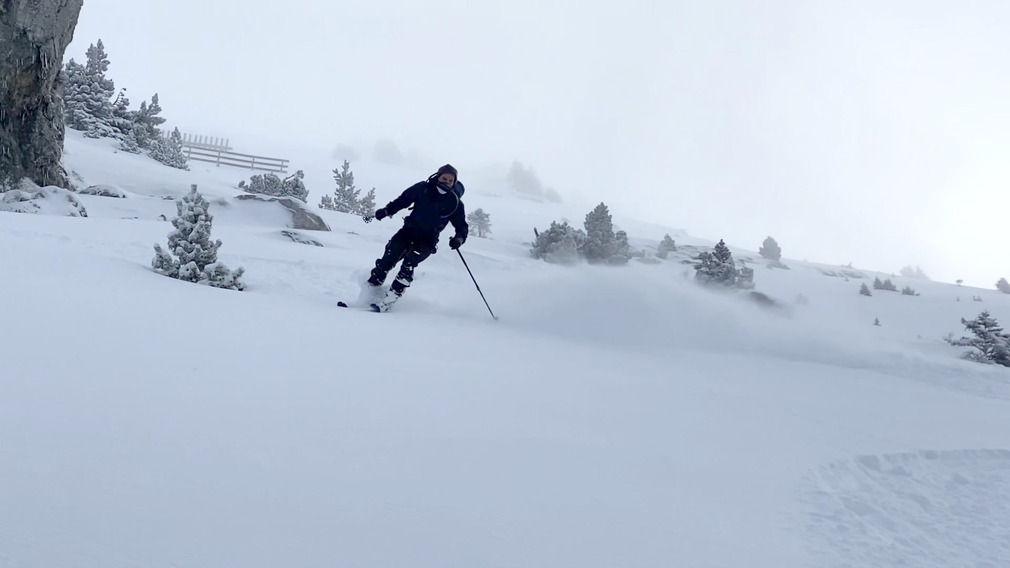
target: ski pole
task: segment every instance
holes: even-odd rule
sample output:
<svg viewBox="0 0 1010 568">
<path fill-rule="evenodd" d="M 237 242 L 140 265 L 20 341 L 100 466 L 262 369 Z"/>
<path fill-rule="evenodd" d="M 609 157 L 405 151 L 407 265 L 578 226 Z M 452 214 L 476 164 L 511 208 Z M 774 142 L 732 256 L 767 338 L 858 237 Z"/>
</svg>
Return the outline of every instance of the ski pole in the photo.
<svg viewBox="0 0 1010 568">
<path fill-rule="evenodd" d="M 497 316 L 495 316 L 482 292 L 466 262 L 460 250 L 457 248 L 456 250 L 458 254 L 471 277 L 477 289 L 489 311 L 494 320 L 498 320 Z"/>
</svg>

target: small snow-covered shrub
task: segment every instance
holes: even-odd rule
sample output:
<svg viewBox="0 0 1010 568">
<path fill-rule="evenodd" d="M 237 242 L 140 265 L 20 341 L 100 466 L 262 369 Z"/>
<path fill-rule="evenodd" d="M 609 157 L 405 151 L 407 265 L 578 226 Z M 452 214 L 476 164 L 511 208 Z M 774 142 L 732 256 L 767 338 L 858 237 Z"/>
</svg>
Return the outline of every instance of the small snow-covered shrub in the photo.
<svg viewBox="0 0 1010 568">
<path fill-rule="evenodd" d="M 178 216 L 172 222 L 175 229 L 168 234 L 168 250 L 162 249 L 158 243 L 154 245 L 156 254 L 151 264 L 154 270 L 164 275 L 182 280 L 228 289 L 243 290 L 245 286 L 240 279 L 244 272 L 242 267 L 233 272 L 217 259 L 217 250 L 222 244 L 220 240 L 211 241 L 210 236 L 213 218 L 209 212 L 209 204 L 193 184 L 190 192 L 177 203 Z"/>
</svg>

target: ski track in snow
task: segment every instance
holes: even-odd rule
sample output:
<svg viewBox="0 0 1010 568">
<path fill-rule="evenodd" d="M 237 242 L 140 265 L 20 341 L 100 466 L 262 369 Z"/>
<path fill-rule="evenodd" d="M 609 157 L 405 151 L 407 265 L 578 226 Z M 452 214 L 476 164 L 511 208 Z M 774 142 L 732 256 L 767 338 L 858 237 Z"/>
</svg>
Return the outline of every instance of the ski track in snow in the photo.
<svg viewBox="0 0 1010 568">
<path fill-rule="evenodd" d="M 818 566 L 834 568 L 889 566 L 907 566 L 919 568 L 1002 568 L 1010 565 L 1010 450 L 956 450 L 952 451 L 928 451 L 862 456 L 824 466 L 804 480 L 802 501 L 809 507 L 808 535 Z"/>
</svg>

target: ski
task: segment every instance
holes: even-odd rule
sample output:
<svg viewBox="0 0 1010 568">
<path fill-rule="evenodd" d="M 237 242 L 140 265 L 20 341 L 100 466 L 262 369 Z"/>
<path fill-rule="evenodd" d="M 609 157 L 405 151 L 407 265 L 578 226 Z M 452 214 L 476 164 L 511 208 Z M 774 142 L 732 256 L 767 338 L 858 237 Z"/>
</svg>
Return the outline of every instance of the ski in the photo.
<svg viewBox="0 0 1010 568">
<path fill-rule="evenodd" d="M 354 308 L 366 311 L 375 312 L 381 312 L 388 311 L 388 306 L 386 310 L 381 309 L 378 304 L 374 303 L 364 306 L 355 305 L 351 305 L 343 301 L 338 301 L 336 306 L 343 308 Z"/>
</svg>

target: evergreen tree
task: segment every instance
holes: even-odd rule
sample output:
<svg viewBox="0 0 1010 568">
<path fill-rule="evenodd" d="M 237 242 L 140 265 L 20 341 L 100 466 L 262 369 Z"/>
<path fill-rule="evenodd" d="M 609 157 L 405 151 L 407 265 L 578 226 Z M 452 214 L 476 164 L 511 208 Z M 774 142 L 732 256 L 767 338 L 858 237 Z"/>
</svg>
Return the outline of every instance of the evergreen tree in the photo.
<svg viewBox="0 0 1010 568">
<path fill-rule="evenodd" d="M 470 226 L 476 233 L 478 237 L 486 237 L 491 234 L 491 230 L 490 217 L 481 207 L 469 213 L 467 217 L 467 221 Z"/>
<path fill-rule="evenodd" d="M 676 246 L 674 241 L 669 234 L 665 234 L 664 238 L 660 242 L 657 251 L 657 256 L 664 259 L 667 258 L 669 252 L 672 252 L 676 250 Z"/>
<path fill-rule="evenodd" d="M 161 137 L 153 139 L 149 141 L 149 153 L 150 157 L 161 163 L 178 169 L 189 170 L 188 161 L 183 151 L 181 134 L 176 127 L 172 132 L 169 137 Z"/>
<path fill-rule="evenodd" d="M 281 192 L 282 196 L 289 196 L 307 203 L 308 191 L 304 183 L 304 174 L 303 170 L 297 170 L 295 173 L 285 178 L 281 184 Z"/>
<path fill-rule="evenodd" d="M 114 112 L 112 100 L 115 90 L 113 81 L 105 76 L 109 66 L 109 61 L 102 42 L 98 40 L 97 44 L 91 44 L 86 52 L 86 63 L 82 66 L 71 59 L 64 67 L 64 113 L 67 126 L 76 130 L 84 131 L 86 136 L 94 138 L 115 136 L 119 133 L 114 126 Z"/>
<path fill-rule="evenodd" d="M 1006 279 L 1001 277 L 996 284 L 996 288 L 1001 292 L 1010 294 L 1010 283 Z"/>
<path fill-rule="evenodd" d="M 375 189 L 374 187 L 366 193 L 364 197 L 359 200 L 356 212 L 363 217 L 370 217 L 374 216 L 376 206 L 375 199 Z"/>
<path fill-rule="evenodd" d="M 886 279 L 881 281 L 879 277 L 876 277 L 873 283 L 873 288 L 875 289 L 889 291 L 897 291 L 897 287 L 890 279 Z"/>
<path fill-rule="evenodd" d="M 149 149 L 153 140 L 162 137 L 162 132 L 158 127 L 167 120 L 160 116 L 161 108 L 158 94 L 153 94 L 150 106 L 146 101 L 142 102 L 140 108 L 134 117 L 132 132 L 141 148 Z"/>
<path fill-rule="evenodd" d="M 246 192 L 267 195 L 279 195 L 281 188 L 281 179 L 274 173 L 259 174 L 252 175 L 248 184 L 243 180 L 239 182 L 238 187 Z"/>
<path fill-rule="evenodd" d="M 614 247 L 614 253 L 608 258 L 608 262 L 612 264 L 626 264 L 632 255 L 627 233 L 622 230 L 615 232 Z"/>
<path fill-rule="evenodd" d="M 583 254 L 590 263 L 604 262 L 616 253 L 615 233 L 613 229 L 612 218 L 606 205 L 602 202 L 587 214 L 584 223 L 587 240 L 583 249 Z"/>
<path fill-rule="evenodd" d="M 973 333 L 974 337 L 967 342 L 979 352 L 967 356 L 975 360 L 993 362 L 1005 366 L 1010 366 L 1010 334 L 1007 334 L 994 318 L 992 318 L 988 311 L 984 311 L 973 320 L 969 321 L 962 318 L 961 322 L 967 329 Z"/>
<path fill-rule="evenodd" d="M 244 181 L 240 181 L 238 187 L 246 192 L 281 197 L 292 197 L 306 202 L 308 193 L 303 181 L 304 173 L 301 169 L 283 180 L 274 173 L 269 173 L 251 176 L 248 184 Z"/>
<path fill-rule="evenodd" d="M 775 261 L 779 261 L 781 258 L 781 250 L 777 242 L 769 235 L 764 241 L 763 244 L 759 249 L 759 254 L 764 258 Z"/>
<path fill-rule="evenodd" d="M 861 284 L 861 286 L 859 292 L 862 295 L 868 296 L 872 296 L 870 289 L 865 282 Z"/>
<path fill-rule="evenodd" d="M 563 264 L 571 264 L 577 261 L 587 240 L 587 234 L 581 229 L 576 229 L 572 227 L 565 221 L 559 225 L 555 220 L 547 230 L 537 233 L 537 237 L 531 252 L 533 258 L 542 259 L 550 263 Z"/>
<path fill-rule="evenodd" d="M 735 286 L 738 273 L 730 251 L 724 241 L 720 240 L 711 252 L 706 251 L 699 254 L 697 259 L 699 263 L 695 264 L 696 273 L 695 277 L 700 283 L 728 286 Z"/>
<path fill-rule="evenodd" d="M 135 154 L 141 154 L 142 152 L 134 132 L 132 128 L 122 137 L 122 139 L 118 148 L 124 151 Z"/>
<path fill-rule="evenodd" d="M 105 74 L 108 70 L 110 63 L 102 41 L 99 39 L 96 44 L 90 45 L 86 52 L 86 70 L 88 74 L 96 83 L 99 90 L 106 95 L 105 100 L 110 100 L 115 93 L 115 89 L 113 81 L 105 77 Z"/>
<path fill-rule="evenodd" d="M 63 93 L 65 120 L 66 126 L 75 130 L 88 131 L 94 120 L 88 111 L 88 103 L 90 91 L 85 66 L 78 63 L 71 58 L 64 66 L 63 73 Z"/>
<path fill-rule="evenodd" d="M 350 169 L 350 163 L 345 159 L 341 168 L 333 170 L 334 176 L 337 186 L 333 196 L 330 200 L 321 200 L 320 207 L 331 209 L 339 212 L 350 213 L 356 212 L 359 207 L 359 198 L 360 190 L 354 186 L 354 176 Z M 324 203 L 330 206 L 324 207 Z"/>
<path fill-rule="evenodd" d="M 335 205 L 333 199 L 330 195 L 323 195 L 319 204 L 319 208 L 327 210 L 335 210 Z"/>
<path fill-rule="evenodd" d="M 240 279 L 244 272 L 243 267 L 233 272 L 217 260 L 217 251 L 222 244 L 220 240 L 210 241 L 213 217 L 209 212 L 209 203 L 197 190 L 197 186 L 193 185 L 190 192 L 176 203 L 178 215 L 173 221 L 174 230 L 168 234 L 168 250 L 162 249 L 159 244 L 155 244 L 155 256 L 152 262 L 152 268 L 161 274 L 178 279 L 222 288 L 242 290 L 244 286 Z"/>
<path fill-rule="evenodd" d="M 125 93 L 126 89 L 122 88 L 115 99 L 112 103 L 112 118 L 110 123 L 115 130 L 117 135 L 122 138 L 132 131 L 132 126 L 136 116 L 136 112 L 129 109 L 130 102 Z"/>
</svg>

